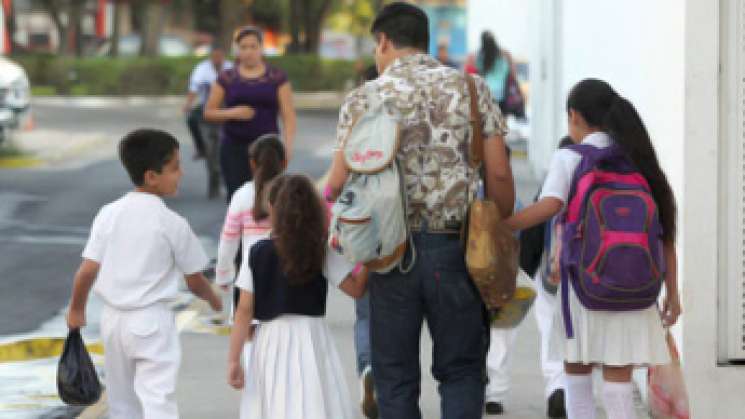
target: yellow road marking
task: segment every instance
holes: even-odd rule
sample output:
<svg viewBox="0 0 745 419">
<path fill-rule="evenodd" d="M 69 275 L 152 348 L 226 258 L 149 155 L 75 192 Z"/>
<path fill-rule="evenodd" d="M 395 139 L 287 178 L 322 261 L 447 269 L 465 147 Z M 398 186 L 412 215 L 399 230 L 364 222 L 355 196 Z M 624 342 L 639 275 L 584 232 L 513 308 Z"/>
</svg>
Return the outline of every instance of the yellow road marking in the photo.
<svg viewBox="0 0 745 419">
<path fill-rule="evenodd" d="M 6 158 L 0 158 L 0 168 L 7 169 L 13 169 L 34 167 L 40 165 L 42 162 L 38 159 L 26 157 L 10 157 Z"/>
<path fill-rule="evenodd" d="M 0 363 L 24 361 L 60 356 L 64 346 L 65 338 L 33 338 L 0 345 Z M 103 355 L 103 347 L 101 343 L 93 343 L 86 346 L 89 352 L 101 355 Z"/>
</svg>

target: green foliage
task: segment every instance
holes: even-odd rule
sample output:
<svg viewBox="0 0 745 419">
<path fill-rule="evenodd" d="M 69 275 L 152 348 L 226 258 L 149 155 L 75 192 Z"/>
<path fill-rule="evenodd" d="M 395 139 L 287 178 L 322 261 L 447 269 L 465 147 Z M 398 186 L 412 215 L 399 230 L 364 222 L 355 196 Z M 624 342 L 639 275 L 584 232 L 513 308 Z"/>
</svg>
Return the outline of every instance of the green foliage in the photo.
<svg viewBox="0 0 745 419">
<path fill-rule="evenodd" d="M 147 58 L 143 57 L 123 58 L 78 58 L 47 55 L 26 55 L 12 58 L 26 69 L 34 91 L 38 93 L 54 94 L 71 95 L 174 95 L 185 94 L 190 74 L 195 65 L 199 62 L 200 58 Z M 295 91 L 343 91 L 356 76 L 353 62 L 338 60 L 325 60 L 313 55 L 289 55 L 278 57 L 269 57 L 267 62 L 286 71 Z"/>
</svg>

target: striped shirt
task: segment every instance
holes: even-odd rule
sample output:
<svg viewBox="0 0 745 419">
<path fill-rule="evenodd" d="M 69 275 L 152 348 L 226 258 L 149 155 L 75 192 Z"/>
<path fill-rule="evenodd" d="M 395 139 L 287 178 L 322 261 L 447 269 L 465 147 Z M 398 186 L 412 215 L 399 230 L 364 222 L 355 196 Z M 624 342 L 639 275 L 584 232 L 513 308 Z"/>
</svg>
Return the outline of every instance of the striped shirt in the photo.
<svg viewBox="0 0 745 419">
<path fill-rule="evenodd" d="M 243 260 L 247 259 L 249 250 L 253 244 L 267 236 L 271 229 L 270 223 L 268 218 L 257 222 L 253 216 L 253 211 L 255 192 L 253 182 L 248 182 L 235 192 L 231 200 L 225 219 L 218 249 L 218 255 L 216 271 L 216 283 L 220 285 L 231 284 L 236 277 L 235 261 L 236 255 L 241 244 Z"/>
</svg>

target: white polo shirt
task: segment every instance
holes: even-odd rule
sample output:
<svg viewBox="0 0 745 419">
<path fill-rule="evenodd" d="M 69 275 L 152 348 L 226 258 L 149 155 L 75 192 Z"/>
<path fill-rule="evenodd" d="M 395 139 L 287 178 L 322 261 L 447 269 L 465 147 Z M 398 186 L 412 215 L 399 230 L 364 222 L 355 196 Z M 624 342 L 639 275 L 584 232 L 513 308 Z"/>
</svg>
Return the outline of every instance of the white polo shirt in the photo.
<svg viewBox="0 0 745 419">
<path fill-rule="evenodd" d="M 204 105 L 208 99 L 211 86 L 217 79 L 219 75 L 219 73 L 210 59 L 207 59 L 200 62 L 193 70 L 190 76 L 189 85 L 189 91 L 198 95 L 198 105 Z M 233 68 L 233 63 L 228 60 L 224 61 L 222 70 L 225 70 Z"/>
<path fill-rule="evenodd" d="M 569 196 L 574 174 L 582 159 L 582 156 L 573 150 L 562 148 L 555 152 L 550 165 L 547 176 L 544 182 L 539 199 L 550 197 L 558 199 L 566 205 L 570 197 Z M 612 139 L 606 132 L 596 132 L 587 136 L 583 139 L 582 144 L 586 144 L 601 148 L 606 148 L 614 144 Z"/>
<path fill-rule="evenodd" d="M 83 258 L 97 262 L 101 265 L 94 289 L 106 304 L 121 310 L 132 310 L 146 307 L 159 302 L 166 302 L 176 299 L 179 281 L 184 281 L 183 275 L 199 272 L 208 264 L 208 259 L 198 239 L 185 219 L 168 208 L 160 197 L 149 193 L 131 192 L 100 209 L 93 223 L 89 240 L 82 254 Z"/>
</svg>

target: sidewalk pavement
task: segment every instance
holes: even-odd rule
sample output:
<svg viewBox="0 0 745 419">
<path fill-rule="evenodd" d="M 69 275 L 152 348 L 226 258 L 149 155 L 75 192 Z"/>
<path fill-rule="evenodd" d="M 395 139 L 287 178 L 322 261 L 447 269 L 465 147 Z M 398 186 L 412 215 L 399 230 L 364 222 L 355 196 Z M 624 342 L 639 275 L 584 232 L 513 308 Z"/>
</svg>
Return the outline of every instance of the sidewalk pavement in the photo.
<svg viewBox="0 0 745 419">
<path fill-rule="evenodd" d="M 181 336 L 183 354 L 177 394 L 182 419 L 227 418 L 239 418 L 240 393 L 229 387 L 226 381 L 226 372 L 228 341 L 224 328 L 203 327 L 209 323 L 209 314 L 201 314 L 187 325 Z M 532 311 L 519 327 L 511 370 L 512 388 L 505 406 L 505 414 L 501 416 L 486 416 L 484 418 L 533 419 L 546 417 L 546 406 L 543 394 L 544 384 L 539 361 L 539 335 Z M 353 328 L 355 316 L 353 300 L 333 289 L 329 295 L 326 319 L 334 337 L 345 369 L 346 379 L 356 403 L 360 393 L 360 385 L 356 376 Z M 420 404 L 424 419 L 439 418 L 439 399 L 436 384 L 430 373 L 432 346 L 427 331 L 423 328 L 421 351 L 422 383 Z M 530 202 L 538 187 L 537 183 L 531 174 L 526 160 L 516 159 L 513 163 L 514 172 L 519 196 L 525 203 Z M 200 303 L 193 306 L 204 313 L 208 312 L 206 304 Z M 105 413 L 85 417 L 96 418 L 105 418 Z M 639 419 L 648 417 L 640 408 Z M 606 417 L 599 411 L 598 419 Z"/>
</svg>

